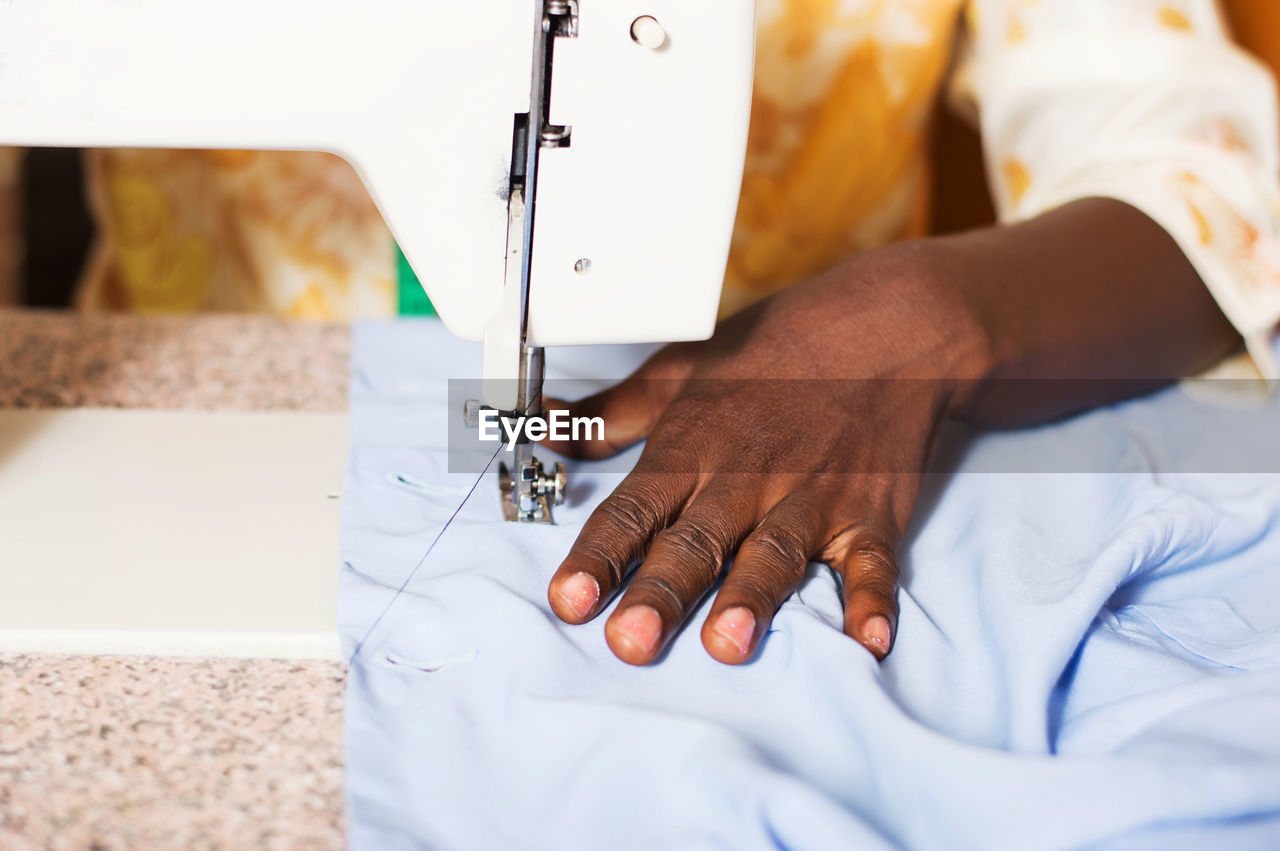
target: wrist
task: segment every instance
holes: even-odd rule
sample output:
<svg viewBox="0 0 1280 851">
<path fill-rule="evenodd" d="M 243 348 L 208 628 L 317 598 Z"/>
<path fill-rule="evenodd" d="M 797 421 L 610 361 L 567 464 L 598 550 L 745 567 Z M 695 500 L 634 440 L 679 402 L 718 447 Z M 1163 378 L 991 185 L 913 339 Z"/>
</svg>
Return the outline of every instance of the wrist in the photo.
<svg viewBox="0 0 1280 851">
<path fill-rule="evenodd" d="M 1178 244 L 1153 220 L 1124 202 L 1094 198 L 1076 201 L 1020 223 L 986 228 L 928 241 L 932 283 L 940 300 L 968 330 L 969 350 L 980 354 L 958 373 L 964 377 L 948 414 L 979 424 L 1007 426 L 1041 422 L 1153 390 L 1207 365 L 1238 338 Z"/>
<path fill-rule="evenodd" d="M 986 321 L 976 287 L 967 285 L 966 252 L 943 239 L 922 239 L 900 243 L 863 256 L 850 280 L 853 303 L 874 304 L 878 322 L 896 337 L 902 371 L 908 376 L 939 381 L 946 415 L 967 404 L 978 384 L 999 372 L 999 347 L 990 322 Z"/>
</svg>

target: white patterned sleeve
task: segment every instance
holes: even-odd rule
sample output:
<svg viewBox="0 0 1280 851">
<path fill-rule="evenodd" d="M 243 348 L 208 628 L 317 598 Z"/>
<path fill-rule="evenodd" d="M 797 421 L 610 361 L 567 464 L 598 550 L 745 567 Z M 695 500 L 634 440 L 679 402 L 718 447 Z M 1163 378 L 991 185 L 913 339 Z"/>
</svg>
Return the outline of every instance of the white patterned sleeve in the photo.
<svg viewBox="0 0 1280 851">
<path fill-rule="evenodd" d="M 1231 42 L 1214 0 L 969 0 L 966 57 L 956 76 L 953 91 L 976 105 L 997 207 L 1002 222 L 1020 221 L 1081 197 L 1104 196 L 1128 202 L 1164 227 L 1183 249 L 1227 317 L 1240 332 L 1259 372 L 1271 381 L 1280 376 L 1270 343 L 1280 315 L 1280 157 L 1275 86 L 1268 70 Z"/>
</svg>

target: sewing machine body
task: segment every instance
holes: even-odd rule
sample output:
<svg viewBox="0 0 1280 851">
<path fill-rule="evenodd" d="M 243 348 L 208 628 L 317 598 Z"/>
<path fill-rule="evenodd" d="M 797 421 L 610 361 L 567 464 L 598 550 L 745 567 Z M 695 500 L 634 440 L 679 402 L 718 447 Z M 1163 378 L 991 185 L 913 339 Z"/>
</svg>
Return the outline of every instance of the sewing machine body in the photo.
<svg viewBox="0 0 1280 851">
<path fill-rule="evenodd" d="M 484 402 L 508 414 L 540 413 L 544 346 L 705 339 L 713 329 L 738 196 L 750 108 L 755 8 L 752 0 L 494 0 L 454 3 L 401 0 L 217 0 L 10 0 L 0 6 L 0 145 L 326 150 L 347 158 L 361 176 L 448 329 L 460 338 L 483 341 Z M 502 487 L 519 520 L 550 519 L 549 503 L 564 492 L 563 474 L 545 474 L 523 441 Z"/>
<path fill-rule="evenodd" d="M 473 0 L 469 3 L 325 0 L 224 0 L 200 5 L 190 0 L 12 0 L 0 6 L 0 145 L 317 149 L 339 153 L 357 168 L 451 333 L 479 341 L 503 305 L 514 117 L 530 110 L 530 45 L 535 29 L 533 0 Z M 537 188 L 537 250 L 533 258 L 528 343 L 543 346 L 705 338 L 712 328 L 741 175 L 751 83 L 753 9 L 749 0 L 582 0 L 573 38 L 557 39 L 548 120 L 571 128 L 567 146 L 543 148 Z M 631 37 L 632 22 L 646 15 L 658 20 L 666 36 L 657 48 L 643 47 Z"/>
</svg>

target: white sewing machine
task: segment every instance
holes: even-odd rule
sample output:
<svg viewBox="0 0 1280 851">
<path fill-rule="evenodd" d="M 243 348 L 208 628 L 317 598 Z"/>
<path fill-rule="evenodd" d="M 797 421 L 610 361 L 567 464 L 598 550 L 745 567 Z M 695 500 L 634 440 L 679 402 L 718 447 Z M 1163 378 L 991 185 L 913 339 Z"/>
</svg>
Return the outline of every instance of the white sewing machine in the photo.
<svg viewBox="0 0 1280 851">
<path fill-rule="evenodd" d="M 334 0 L 8 0 L 0 5 L 0 145 L 324 149 L 344 156 L 360 174 L 451 333 L 483 343 L 484 398 L 489 406 L 512 415 L 540 413 L 544 346 L 703 339 L 712 332 L 741 178 L 752 82 L 754 7 L 752 0 Z M 548 476 L 525 443 L 516 444 L 513 470 L 502 474 L 507 519 L 547 521 L 563 490 L 563 472 Z"/>
</svg>

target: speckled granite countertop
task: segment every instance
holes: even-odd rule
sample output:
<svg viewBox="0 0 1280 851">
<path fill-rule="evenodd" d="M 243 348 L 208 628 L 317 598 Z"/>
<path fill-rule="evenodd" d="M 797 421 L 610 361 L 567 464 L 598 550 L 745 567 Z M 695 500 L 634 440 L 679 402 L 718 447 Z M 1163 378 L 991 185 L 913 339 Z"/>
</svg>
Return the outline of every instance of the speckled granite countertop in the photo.
<svg viewBox="0 0 1280 851">
<path fill-rule="evenodd" d="M 0 310 L 0 408 L 116 407 L 212 410 L 280 410 L 345 411 L 349 333 L 347 326 L 329 323 L 292 322 L 260 317 L 211 315 L 183 318 L 118 315 L 83 315 L 56 312 Z"/>
<path fill-rule="evenodd" d="M 341 713 L 344 670 L 340 663 L 231 660 L 0 655 L 0 848 L 134 849 L 157 848 L 339 848 L 344 845 L 341 806 Z M 349 331 L 344 325 L 285 322 L 258 317 L 208 316 L 189 318 L 93 316 L 0 310 L 0 407 L 125 407 L 197 409 L 345 411 Z"/>
</svg>

